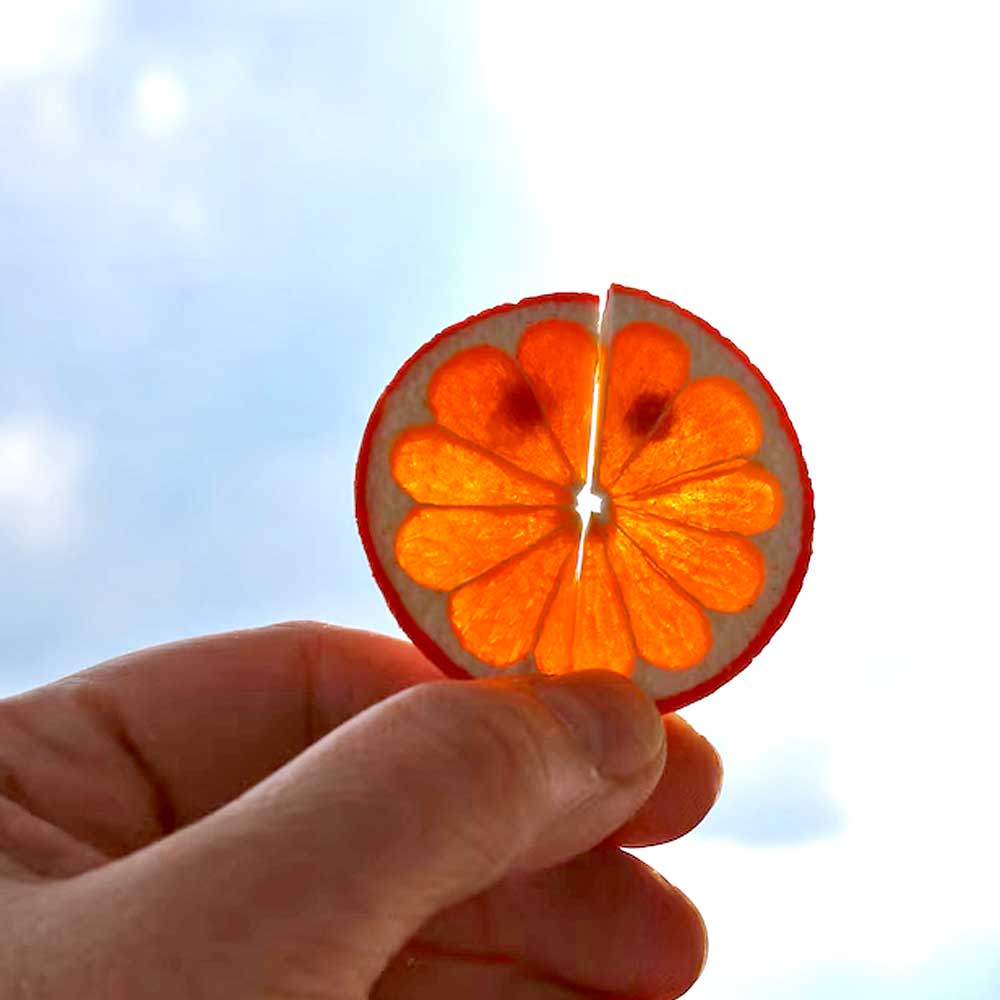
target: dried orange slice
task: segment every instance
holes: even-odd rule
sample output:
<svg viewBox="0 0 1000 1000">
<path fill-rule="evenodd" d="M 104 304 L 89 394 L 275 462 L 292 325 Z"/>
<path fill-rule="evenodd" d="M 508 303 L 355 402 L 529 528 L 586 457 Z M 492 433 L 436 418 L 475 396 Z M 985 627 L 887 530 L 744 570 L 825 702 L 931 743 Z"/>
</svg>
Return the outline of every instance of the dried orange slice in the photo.
<svg viewBox="0 0 1000 1000">
<path fill-rule="evenodd" d="M 607 668 L 632 677 L 667 712 L 702 697 L 735 675 L 760 651 L 786 617 L 803 581 L 812 546 L 812 492 L 801 449 L 784 407 L 764 377 L 732 343 L 691 313 L 642 291 L 614 285 L 601 317 L 596 295 L 554 294 L 492 309 L 442 332 L 406 362 L 376 404 L 362 441 L 355 486 L 359 530 L 375 577 L 401 627 L 430 659 L 452 677 Z"/>
</svg>

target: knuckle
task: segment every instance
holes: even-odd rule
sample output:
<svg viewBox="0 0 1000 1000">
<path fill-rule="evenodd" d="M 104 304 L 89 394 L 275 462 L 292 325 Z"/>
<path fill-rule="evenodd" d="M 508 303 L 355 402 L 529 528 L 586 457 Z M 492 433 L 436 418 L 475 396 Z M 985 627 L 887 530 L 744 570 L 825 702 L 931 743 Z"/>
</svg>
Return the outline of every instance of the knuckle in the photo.
<svg viewBox="0 0 1000 1000">
<path fill-rule="evenodd" d="M 304 655 L 314 655 L 321 652 L 323 646 L 337 630 L 335 626 L 320 621 L 308 619 L 283 621 L 267 627 L 271 630 L 288 635 L 291 640 L 300 647 Z"/>
</svg>

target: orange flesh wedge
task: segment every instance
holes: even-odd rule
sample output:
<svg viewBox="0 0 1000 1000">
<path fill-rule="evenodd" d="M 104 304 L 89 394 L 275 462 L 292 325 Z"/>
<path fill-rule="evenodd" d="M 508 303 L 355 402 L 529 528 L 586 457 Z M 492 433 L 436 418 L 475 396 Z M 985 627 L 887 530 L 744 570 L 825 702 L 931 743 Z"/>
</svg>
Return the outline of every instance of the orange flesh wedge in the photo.
<svg viewBox="0 0 1000 1000">
<path fill-rule="evenodd" d="M 812 529 L 812 493 L 796 436 L 774 391 L 741 353 L 695 316 L 645 293 L 613 286 L 598 333 L 595 300 L 588 296 L 552 296 L 490 311 L 440 335 L 409 361 L 380 400 L 365 434 L 357 478 L 358 521 L 374 573 L 399 621 L 421 649 L 451 675 L 487 676 L 503 670 L 557 674 L 600 667 L 631 676 L 667 709 L 701 697 L 743 668 L 784 619 L 806 573 Z"/>
</svg>

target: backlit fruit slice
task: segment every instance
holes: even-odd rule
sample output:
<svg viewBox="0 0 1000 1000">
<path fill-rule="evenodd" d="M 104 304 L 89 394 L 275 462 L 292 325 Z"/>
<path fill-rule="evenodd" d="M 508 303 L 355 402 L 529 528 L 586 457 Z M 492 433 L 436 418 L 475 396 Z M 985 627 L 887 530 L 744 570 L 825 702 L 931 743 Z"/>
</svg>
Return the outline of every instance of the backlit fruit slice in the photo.
<svg viewBox="0 0 1000 1000">
<path fill-rule="evenodd" d="M 356 479 L 357 519 L 372 571 L 400 625 L 422 651 L 449 675 L 459 677 L 536 672 L 555 674 L 602 667 L 630 676 L 668 712 L 708 694 L 746 666 L 783 622 L 801 586 L 811 551 L 813 516 L 811 488 L 798 442 L 783 406 L 761 374 L 734 345 L 692 314 L 644 292 L 613 285 L 602 317 L 596 295 L 559 294 L 499 307 L 447 329 L 420 349 L 399 371 L 373 410 L 362 443 Z"/>
</svg>

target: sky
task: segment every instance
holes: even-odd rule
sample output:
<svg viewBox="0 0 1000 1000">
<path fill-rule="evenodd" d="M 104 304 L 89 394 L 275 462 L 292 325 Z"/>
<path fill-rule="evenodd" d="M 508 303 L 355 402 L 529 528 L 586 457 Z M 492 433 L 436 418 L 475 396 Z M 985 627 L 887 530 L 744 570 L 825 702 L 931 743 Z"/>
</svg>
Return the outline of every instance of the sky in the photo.
<svg viewBox="0 0 1000 1000">
<path fill-rule="evenodd" d="M 108 0 L 0 1 L 0 696 L 29 688 L 122 652 L 179 637 L 306 616 L 399 634 L 371 578 L 354 528 L 351 486 L 358 443 L 373 401 L 401 363 L 438 329 L 497 303 L 557 290 L 603 292 L 611 281 L 646 288 L 703 316 L 745 350 L 778 390 L 798 430 L 817 494 L 816 554 L 800 598 L 786 624 L 745 674 L 684 714 L 720 748 L 727 769 L 724 796 L 700 830 L 676 844 L 637 852 L 697 901 L 709 925 L 711 955 L 694 999 L 986 1000 L 1000 994 L 1000 814 L 994 797 L 1000 660 L 992 639 L 1000 548 L 995 530 L 997 398 L 1000 161 L 994 136 L 999 78 L 988 3 L 706 3 L 316 2 L 301 0 L 154 4 Z"/>
</svg>

